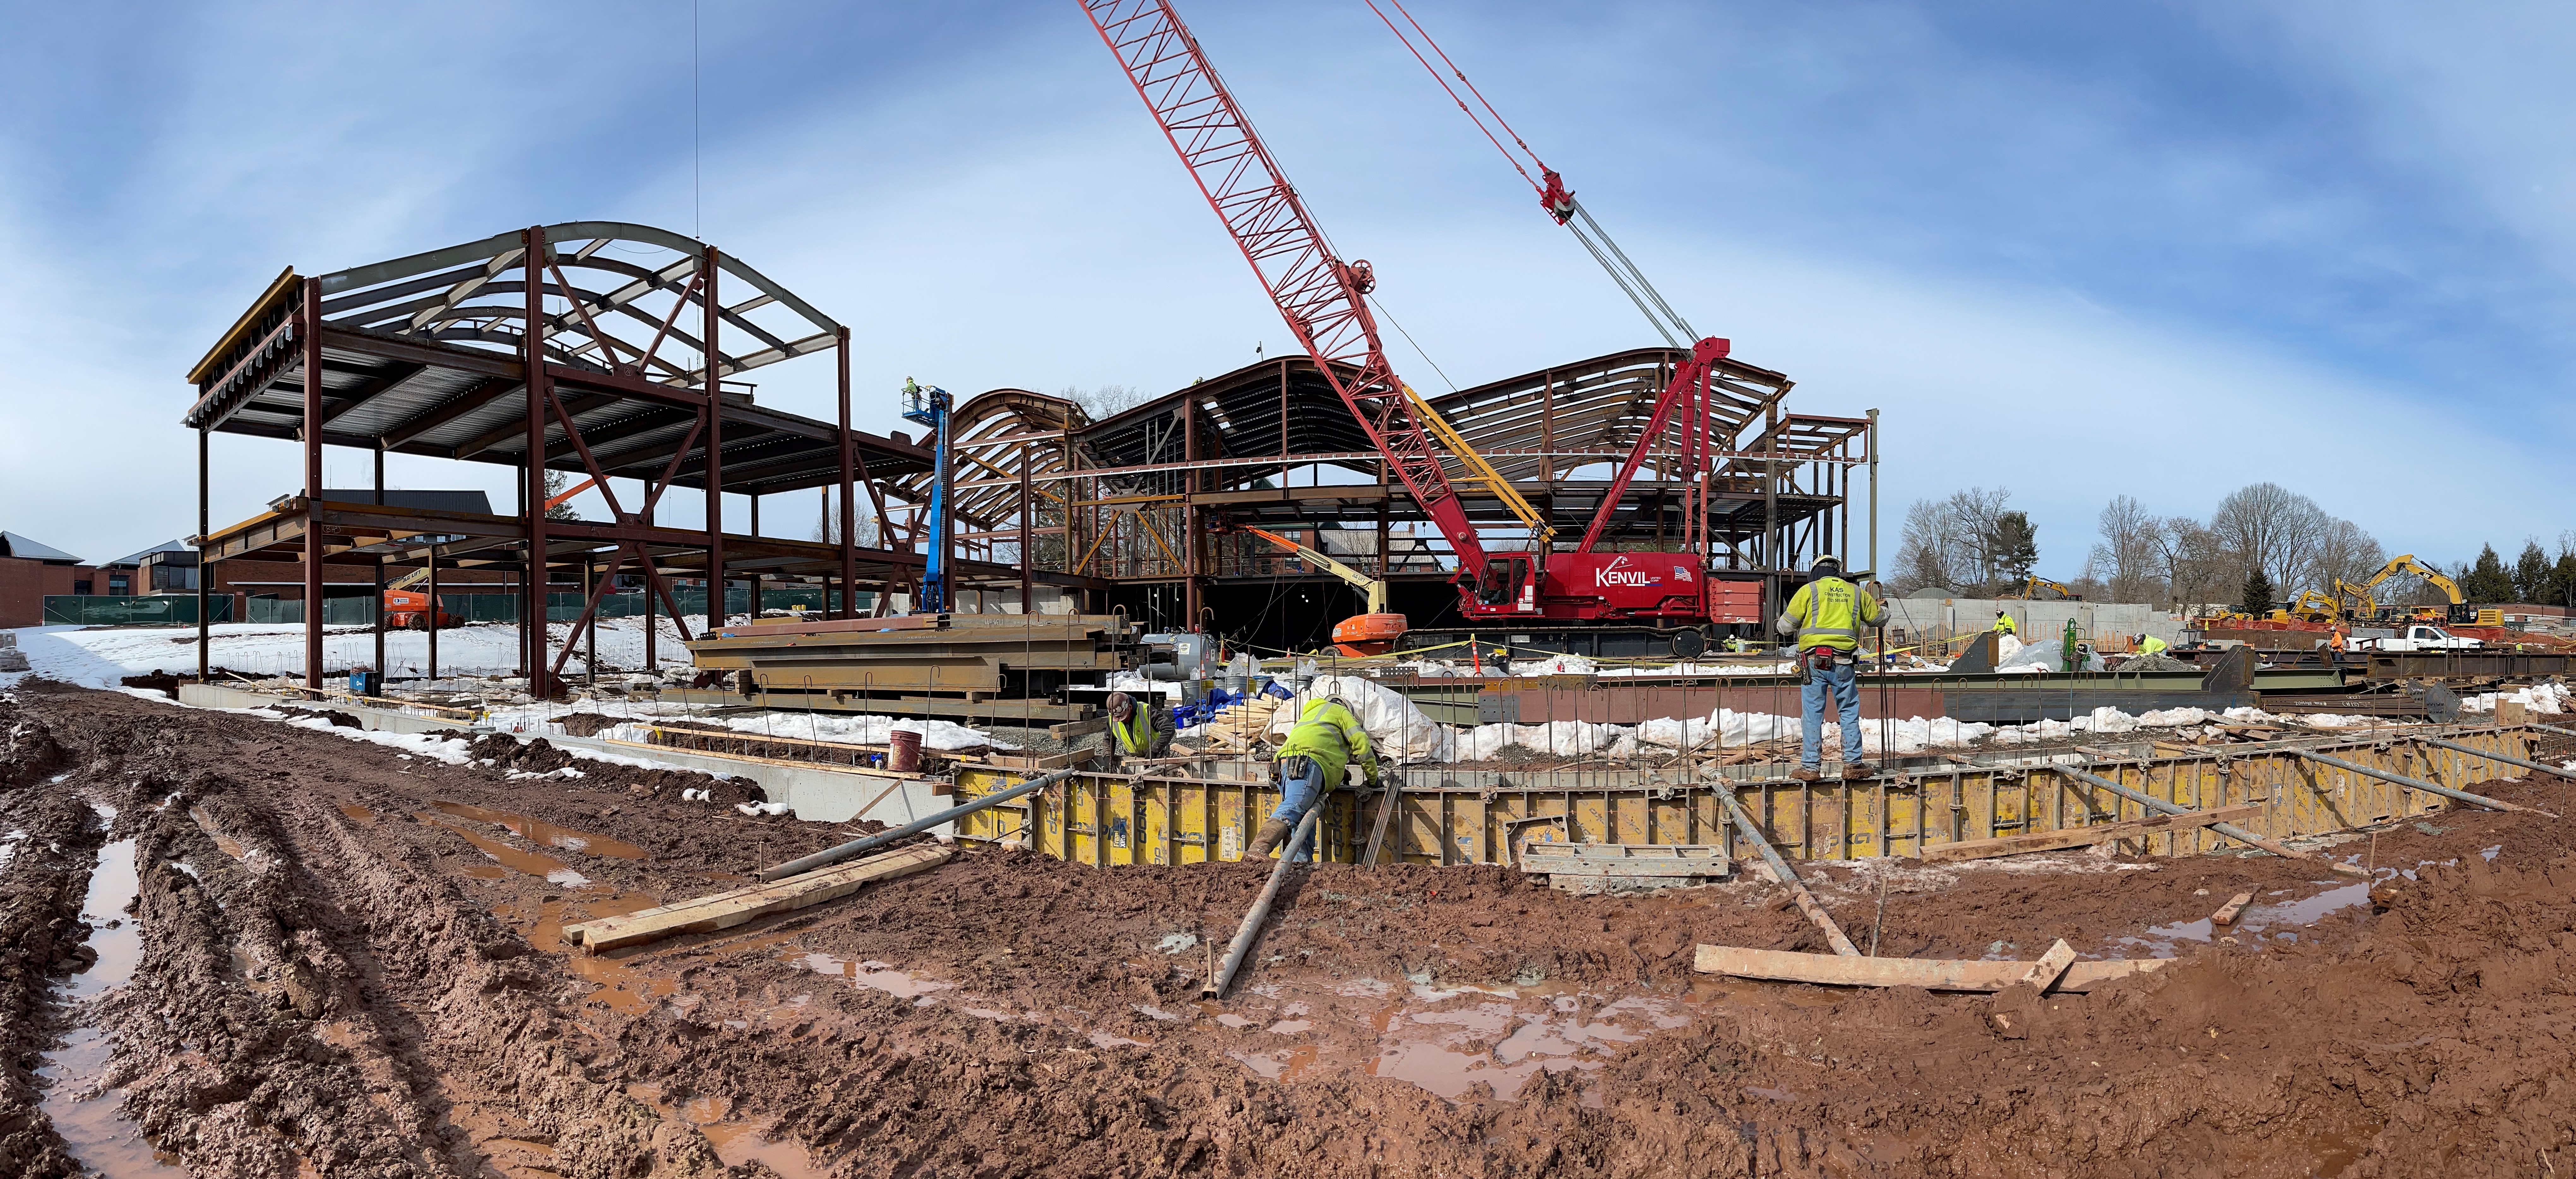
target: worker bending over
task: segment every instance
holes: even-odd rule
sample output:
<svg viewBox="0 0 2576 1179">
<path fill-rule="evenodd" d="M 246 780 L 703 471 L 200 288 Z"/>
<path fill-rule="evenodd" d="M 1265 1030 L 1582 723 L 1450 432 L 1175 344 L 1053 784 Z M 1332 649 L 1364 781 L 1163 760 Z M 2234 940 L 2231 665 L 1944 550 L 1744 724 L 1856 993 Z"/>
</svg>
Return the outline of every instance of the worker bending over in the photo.
<svg viewBox="0 0 2576 1179">
<path fill-rule="evenodd" d="M 2015 635 L 2017 629 L 2013 620 L 2006 611 L 1999 610 L 1992 628 L 1994 632 L 2000 635 Z"/>
<path fill-rule="evenodd" d="M 1110 725 L 1101 739 L 1099 763 L 1102 770 L 1115 770 L 1124 759 L 1153 759 L 1168 756 L 1175 730 L 1171 709 L 1157 692 L 1155 705 L 1142 706 L 1127 692 L 1114 692 L 1106 699 Z"/>
<path fill-rule="evenodd" d="M 2150 634 L 2141 633 L 2135 637 L 2135 651 L 2140 656 L 2149 656 L 2158 655 L 2170 648 L 2167 642 Z"/>
<path fill-rule="evenodd" d="M 1814 781 L 1819 777 L 1823 716 L 1828 697 L 1837 705 L 1843 746 L 1842 777 L 1859 780 L 1874 769 L 1862 760 L 1862 737 L 1859 722 L 1856 655 L 1862 627 L 1884 625 L 1884 612 L 1876 598 L 1843 578 L 1841 558 L 1822 554 L 1810 564 L 1810 582 L 1795 593 L 1775 625 L 1782 634 L 1795 634 L 1801 671 L 1802 738 L 1800 767 L 1791 776 L 1798 781 Z"/>
<path fill-rule="evenodd" d="M 1245 859 L 1263 858 L 1290 835 L 1309 809 L 1320 804 L 1327 792 L 1345 782 L 1348 765 L 1355 761 L 1363 768 L 1366 780 L 1374 783 L 1379 774 L 1379 763 L 1367 733 L 1353 712 L 1337 695 L 1309 702 L 1273 758 L 1282 799 L 1280 804 L 1258 830 L 1246 851 Z M 1312 839 L 1306 846 L 1287 849 L 1288 858 L 1299 861 L 1308 860 Z"/>
</svg>

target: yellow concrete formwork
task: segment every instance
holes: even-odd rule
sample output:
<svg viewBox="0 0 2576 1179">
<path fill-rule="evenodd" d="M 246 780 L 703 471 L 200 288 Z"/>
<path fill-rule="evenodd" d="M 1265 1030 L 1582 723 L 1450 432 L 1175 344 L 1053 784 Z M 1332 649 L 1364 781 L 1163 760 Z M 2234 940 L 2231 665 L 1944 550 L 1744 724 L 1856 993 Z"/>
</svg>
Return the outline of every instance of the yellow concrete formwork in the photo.
<svg viewBox="0 0 2576 1179">
<path fill-rule="evenodd" d="M 1386 858 L 1421 864 L 1513 864 L 1519 847 L 1535 841 L 1648 845 L 1721 845 L 1731 857 L 1751 854 L 1724 820 L 1718 790 L 1732 790 L 1784 857 L 1813 860 L 1881 855 L 1914 856 L 1945 843 L 2044 832 L 2149 817 L 2141 805 L 2051 768 L 2035 755 L 2005 766 L 1917 762 L 1868 781 L 1798 783 L 1783 777 L 1736 777 L 1747 770 L 1677 766 L 1654 770 L 1497 770 L 1455 766 L 1399 768 L 1406 786 L 1388 829 Z M 1279 794 L 1261 775 L 1265 763 L 1220 763 L 1187 776 L 1083 773 L 1036 795 L 974 814 L 958 824 L 961 838 L 992 840 L 1034 832 L 1030 847 L 1059 859 L 1102 866 L 1238 860 L 1250 834 L 1278 803 Z M 2210 747 L 2187 754 L 2159 754 L 2150 742 L 2105 742 L 2089 754 L 2059 755 L 2100 777 L 2193 810 L 2261 803 L 2262 816 L 2239 825 L 2275 840 L 2320 834 L 2460 805 L 2442 796 L 2308 761 L 2283 742 Z M 2295 743 L 2317 753 L 2458 789 L 2524 771 L 2391 733 L 2379 739 Z M 1356 862 L 1364 851 L 1380 800 L 1343 790 L 1329 794 L 1320 834 L 1326 862 Z M 2198 828 L 2118 841 L 2120 851 L 2146 855 L 2198 854 L 2238 844 Z M 2513 727 L 2441 730 L 2430 735 L 2510 756 L 2528 758 L 2533 732 Z M 959 802 L 1024 781 L 1028 771 L 969 768 L 958 777 Z"/>
</svg>

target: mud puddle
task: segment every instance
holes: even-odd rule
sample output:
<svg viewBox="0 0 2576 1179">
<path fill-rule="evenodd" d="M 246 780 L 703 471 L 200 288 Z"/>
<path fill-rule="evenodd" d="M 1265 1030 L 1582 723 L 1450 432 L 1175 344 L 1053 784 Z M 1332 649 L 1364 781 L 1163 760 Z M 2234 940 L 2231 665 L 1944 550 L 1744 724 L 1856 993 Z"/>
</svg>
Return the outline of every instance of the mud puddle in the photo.
<svg viewBox="0 0 2576 1179">
<path fill-rule="evenodd" d="M 1254 994 L 1281 1001 L 1254 1015 L 1246 1010 L 1212 1012 L 1214 1022 L 1244 1036 L 1250 1042 L 1226 1055 L 1256 1074 L 1273 1081 L 1352 1073 L 1406 1082 L 1453 1102 L 1469 1098 L 1478 1085 L 1488 1086 L 1494 1099 L 1510 1103 L 1538 1072 L 1594 1071 L 1614 1060 L 1623 1047 L 1691 1024 L 1694 1018 L 1673 998 L 1645 995 L 1619 997 L 1550 987 L 1440 990 L 1418 985 L 1407 995 L 1381 985 L 1353 984 L 1315 995 L 1261 987 Z"/>
<path fill-rule="evenodd" d="M 955 989 L 956 984 L 915 975 L 882 961 L 845 959 L 822 953 L 796 951 L 785 956 L 788 961 L 816 974 L 844 978 L 853 986 L 882 991 L 900 998 L 913 999 L 918 1006 L 935 1002 L 927 997 L 937 992 Z"/>
<path fill-rule="evenodd" d="M 2357 882 L 2332 886 L 2304 898 L 2276 902 L 2260 898 L 2247 905 L 2234 924 L 2221 929 L 2208 917 L 2150 927 L 2139 934 L 2114 939 L 2113 945 L 2148 951 L 2155 958 L 2175 958 L 2186 945 L 2206 945 L 2222 940 L 2260 950 L 2265 936 L 2282 941 L 2298 941 L 2299 931 L 2343 910 L 2369 904 L 2372 882 Z M 2290 890 L 2274 890 L 2273 895 L 2281 895 Z"/>
<path fill-rule="evenodd" d="M 560 849 L 616 858 L 639 860 L 649 858 L 649 853 L 640 846 L 608 837 L 563 827 L 522 814 L 485 808 L 453 801 L 437 800 L 431 804 L 436 811 L 449 815 L 503 827 L 531 842 Z"/>
<path fill-rule="evenodd" d="M 46 1063 L 36 1071 L 44 1083 L 43 1112 L 51 1120 L 72 1155 L 86 1167 L 112 1178 L 183 1176 L 171 1156 L 155 1150 L 123 1112 L 116 1090 L 91 1094 L 108 1064 L 114 1042 L 102 1028 L 85 1024 L 65 1034 L 62 1047 L 44 1055 Z M 124 911 L 141 892 L 133 838 L 103 846 L 82 907 L 82 920 L 93 928 L 86 944 L 98 955 L 92 965 L 74 976 L 60 996 L 68 1003 L 80 1004 L 130 981 L 144 951 L 139 923 Z"/>
<path fill-rule="evenodd" d="M 641 1083 L 628 1086 L 628 1094 L 651 1105 L 667 1120 L 683 1121 L 696 1128 L 707 1140 L 721 1162 L 732 1168 L 759 1162 L 786 1179 L 824 1179 L 829 1169 L 812 1165 L 808 1151 L 797 1142 L 765 1138 L 753 1123 L 732 1118 L 732 1100 L 719 1097 L 699 1097 L 683 1103 L 672 1102 L 656 1084 Z"/>
<path fill-rule="evenodd" d="M 426 812 L 415 812 L 414 817 L 424 823 L 435 825 L 456 834 L 494 862 L 494 866 L 478 871 L 474 865 L 465 869 L 467 875 L 485 879 L 500 879 L 505 869 L 567 887 L 578 888 L 591 884 L 588 878 L 561 861 L 546 855 L 513 847 L 502 841 Z"/>
<path fill-rule="evenodd" d="M 523 931 L 529 943 L 543 953 L 565 953 L 568 968 L 580 978 L 598 986 L 586 999 L 621 1014 L 648 1013 L 680 993 L 675 979 L 654 976 L 630 965 L 615 953 L 587 953 L 566 944 L 561 931 L 566 924 L 628 914 L 659 905 L 655 895 L 635 892 L 585 894 L 539 902 L 533 909 L 513 902 L 494 907 L 493 914 Z"/>
</svg>

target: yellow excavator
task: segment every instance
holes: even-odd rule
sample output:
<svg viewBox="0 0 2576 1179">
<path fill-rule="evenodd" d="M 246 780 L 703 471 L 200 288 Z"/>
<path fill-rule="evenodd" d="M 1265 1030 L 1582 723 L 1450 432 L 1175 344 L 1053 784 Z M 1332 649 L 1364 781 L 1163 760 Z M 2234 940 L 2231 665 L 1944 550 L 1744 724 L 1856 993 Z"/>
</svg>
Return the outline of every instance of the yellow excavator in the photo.
<svg viewBox="0 0 2576 1179">
<path fill-rule="evenodd" d="M 2055 592 L 2057 600 L 2081 601 L 2083 597 L 2066 584 L 2031 575 L 2027 577 L 2019 597 L 2022 600 L 2053 600 L 2038 598 L 2039 593 L 2044 590 Z"/>
<path fill-rule="evenodd" d="M 2382 615 L 2406 616 L 2411 611 L 2404 607 L 2379 607 L 2369 592 L 2396 574 L 2411 572 L 2445 594 L 2449 606 L 2443 620 L 2456 624 L 2487 626 L 2502 626 L 2502 610 L 2493 608 L 2475 610 L 2468 606 L 2457 582 L 2437 569 L 2418 561 L 2413 554 L 2403 554 L 2391 559 L 2363 584 L 2355 587 L 2338 580 L 2337 591 L 2348 595 L 2344 601 L 2350 608 L 2341 612 L 2343 618 L 2374 621 L 2383 620 Z"/>
<path fill-rule="evenodd" d="M 1244 530 L 1338 577 L 1363 592 L 1367 612 L 1337 622 L 1331 634 L 1337 649 L 1347 656 L 1360 657 L 1388 654 L 1410 624 L 1405 615 L 1388 610 L 1386 583 L 1349 566 L 1323 552 L 1264 529 L 1246 526 Z"/>
</svg>

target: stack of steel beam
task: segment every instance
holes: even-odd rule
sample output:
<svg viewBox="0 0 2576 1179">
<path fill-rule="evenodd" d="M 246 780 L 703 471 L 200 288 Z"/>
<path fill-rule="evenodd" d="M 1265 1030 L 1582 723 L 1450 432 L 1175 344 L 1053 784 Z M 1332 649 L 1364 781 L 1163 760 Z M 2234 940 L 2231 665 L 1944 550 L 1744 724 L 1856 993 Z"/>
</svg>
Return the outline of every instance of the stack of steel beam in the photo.
<svg viewBox="0 0 2576 1179">
<path fill-rule="evenodd" d="M 699 669 L 726 674 L 731 702 L 782 707 L 1060 721 L 1087 718 L 1086 707 L 1065 702 L 1066 687 L 1100 686 L 1135 659 L 1138 636 L 1123 615 L 947 614 L 843 620 L 766 620 L 722 629 L 688 644 Z"/>
</svg>

